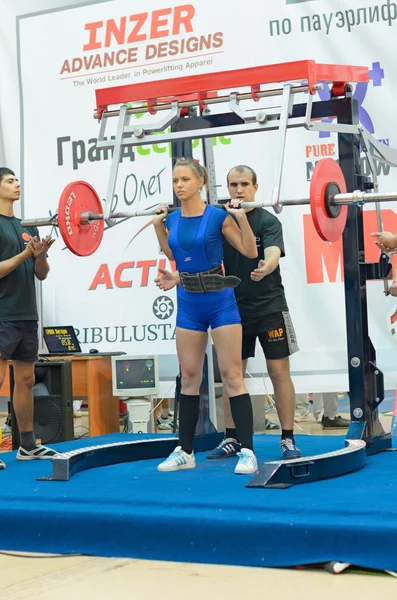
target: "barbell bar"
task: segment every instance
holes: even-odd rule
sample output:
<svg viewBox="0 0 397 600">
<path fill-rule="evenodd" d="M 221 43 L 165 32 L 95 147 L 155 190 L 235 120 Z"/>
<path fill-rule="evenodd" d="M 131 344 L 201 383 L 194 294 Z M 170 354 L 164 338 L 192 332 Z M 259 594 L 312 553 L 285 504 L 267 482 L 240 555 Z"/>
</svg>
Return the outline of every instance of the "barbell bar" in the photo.
<svg viewBox="0 0 397 600">
<path fill-rule="evenodd" d="M 397 193 L 371 193 L 358 191 L 347 193 L 345 180 L 341 169 L 335 160 L 328 157 L 317 162 L 312 175 L 309 199 L 284 200 L 280 204 L 284 206 L 310 205 L 313 222 L 318 234 L 323 241 L 333 242 L 339 239 L 346 225 L 348 205 L 361 205 L 371 202 L 397 201 Z M 61 195 L 57 214 L 50 218 L 26 219 L 21 222 L 22 227 L 31 227 L 58 226 L 62 238 L 69 250 L 78 256 L 88 256 L 94 253 L 101 243 L 104 231 L 105 221 L 102 203 L 96 191 L 89 183 L 82 181 L 68 183 Z M 124 219 L 143 216 L 153 216 L 158 211 L 158 206 L 147 210 L 139 210 L 128 212 L 111 213 L 109 224 L 115 219 Z M 273 205 L 268 202 L 241 203 L 242 208 L 269 208 Z M 179 209 L 171 205 L 167 211 L 172 212 Z M 215 207 L 224 208 L 224 204 L 216 204 Z"/>
</svg>

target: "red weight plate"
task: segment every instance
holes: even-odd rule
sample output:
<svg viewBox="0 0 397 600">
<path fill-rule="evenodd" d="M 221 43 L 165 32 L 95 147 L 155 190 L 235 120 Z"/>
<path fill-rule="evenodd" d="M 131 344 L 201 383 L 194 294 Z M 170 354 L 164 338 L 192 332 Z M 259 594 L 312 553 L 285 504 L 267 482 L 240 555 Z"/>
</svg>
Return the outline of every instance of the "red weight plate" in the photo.
<svg viewBox="0 0 397 600">
<path fill-rule="evenodd" d="M 82 224 L 80 219 L 81 213 L 90 212 L 94 214 L 103 214 L 103 209 L 102 204 L 94 188 L 89 184 L 83 181 L 72 182 L 66 186 L 61 195 L 58 207 L 58 224 L 61 235 L 66 245 L 72 252 L 78 256 L 88 256 L 94 253 L 99 246 L 102 240 L 104 229 L 104 220 L 97 220 L 90 223 Z"/>
<path fill-rule="evenodd" d="M 346 193 L 346 185 L 343 173 L 336 161 L 330 158 L 326 158 L 318 161 L 313 172 L 310 189 L 310 203 L 312 219 L 319 236 L 325 241 L 333 242 L 339 239 L 345 228 L 348 210 L 347 206 L 341 206 L 340 214 L 336 217 L 332 217 L 327 213 L 325 194 L 328 183 L 335 183 L 339 188 L 341 193 Z"/>
</svg>

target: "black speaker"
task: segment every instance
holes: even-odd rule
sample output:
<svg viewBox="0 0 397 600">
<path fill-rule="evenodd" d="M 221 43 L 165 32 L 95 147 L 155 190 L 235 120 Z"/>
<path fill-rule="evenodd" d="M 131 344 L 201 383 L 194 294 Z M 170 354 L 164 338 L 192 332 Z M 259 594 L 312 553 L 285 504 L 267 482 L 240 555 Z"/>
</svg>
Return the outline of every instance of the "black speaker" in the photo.
<svg viewBox="0 0 397 600">
<path fill-rule="evenodd" d="M 34 434 L 45 445 L 74 439 L 73 406 L 72 381 L 72 368 L 71 361 L 41 361 L 35 363 L 35 382 L 33 390 L 34 406 L 33 422 Z M 20 444 L 19 430 L 13 406 L 14 384 L 14 376 L 13 365 L 10 363 L 10 408 L 12 435 L 12 449 L 17 450 Z"/>
</svg>

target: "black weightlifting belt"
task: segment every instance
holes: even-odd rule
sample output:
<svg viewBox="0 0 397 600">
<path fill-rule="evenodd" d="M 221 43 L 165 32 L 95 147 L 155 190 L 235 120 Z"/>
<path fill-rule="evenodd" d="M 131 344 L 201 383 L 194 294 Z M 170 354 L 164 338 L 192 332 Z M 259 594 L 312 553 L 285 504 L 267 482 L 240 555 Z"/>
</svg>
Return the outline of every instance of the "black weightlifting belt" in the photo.
<svg viewBox="0 0 397 600">
<path fill-rule="evenodd" d="M 235 276 L 223 276 L 222 267 L 220 266 L 207 271 L 196 273 L 179 272 L 180 282 L 185 291 L 192 293 L 200 293 L 220 291 L 226 288 L 236 288 L 242 280 Z"/>
</svg>

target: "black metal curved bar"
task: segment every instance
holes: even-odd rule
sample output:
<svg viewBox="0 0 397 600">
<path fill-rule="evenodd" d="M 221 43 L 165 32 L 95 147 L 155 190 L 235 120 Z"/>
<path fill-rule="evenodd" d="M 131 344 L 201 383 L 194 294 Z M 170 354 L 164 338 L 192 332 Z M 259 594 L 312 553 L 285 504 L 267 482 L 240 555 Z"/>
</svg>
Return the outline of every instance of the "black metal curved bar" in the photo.
<svg viewBox="0 0 397 600">
<path fill-rule="evenodd" d="M 245 486 L 249 488 L 279 488 L 284 489 L 294 485 L 312 482 L 322 479 L 332 478 L 355 471 L 365 466 L 367 458 L 366 451 L 366 442 L 362 440 L 345 440 L 346 447 L 338 450 L 322 454 L 290 460 L 265 462 Z"/>
<path fill-rule="evenodd" d="M 85 447 L 60 454 L 52 459 L 52 476 L 36 478 L 40 481 L 68 481 L 73 475 L 84 470 L 121 463 L 160 458 L 166 458 L 175 448 L 178 444 L 178 437 L 158 439 L 158 438 L 98 445 Z M 224 437 L 224 433 L 212 433 L 194 438 L 194 451 L 199 452 L 207 451 L 216 447 Z"/>
</svg>

